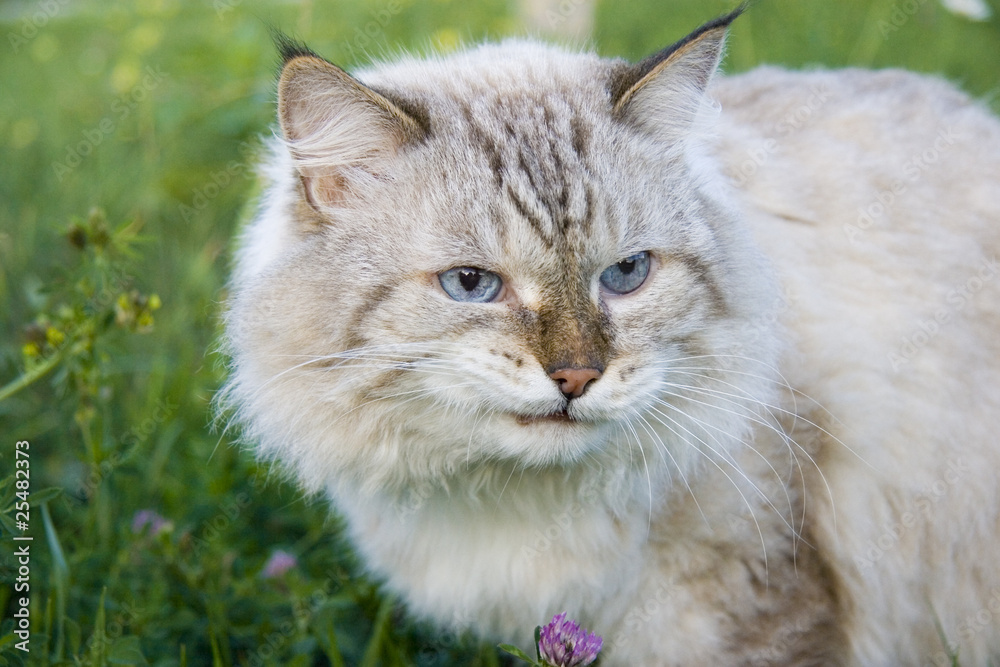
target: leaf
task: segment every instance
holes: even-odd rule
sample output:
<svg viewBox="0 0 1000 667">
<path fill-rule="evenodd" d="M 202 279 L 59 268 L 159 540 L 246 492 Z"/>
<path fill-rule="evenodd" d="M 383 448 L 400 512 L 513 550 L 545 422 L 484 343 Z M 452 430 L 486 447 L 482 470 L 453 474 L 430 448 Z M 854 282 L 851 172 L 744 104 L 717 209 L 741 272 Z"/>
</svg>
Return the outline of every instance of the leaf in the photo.
<svg viewBox="0 0 1000 667">
<path fill-rule="evenodd" d="M 501 643 L 498 648 L 530 664 L 534 665 L 538 664 L 528 656 L 522 650 L 515 646 Z"/>
<path fill-rule="evenodd" d="M 56 581 L 56 587 L 58 591 L 61 591 L 60 595 L 65 594 L 65 588 L 67 584 L 69 576 L 68 566 L 55 528 L 50 515 L 47 504 L 41 504 L 41 510 L 46 537 L 52 559 L 53 566 L 58 577 Z M 103 592 L 102 594 L 102 608 L 103 606 Z"/>
<path fill-rule="evenodd" d="M 78 623 L 74 620 L 68 617 L 64 619 L 66 636 L 69 650 L 72 655 L 77 655 L 80 651 L 82 643 L 82 631 Z"/>
<path fill-rule="evenodd" d="M 0 526 L 6 534 L 15 534 L 16 526 L 15 520 L 6 514 L 0 514 Z"/>
<path fill-rule="evenodd" d="M 35 507 L 59 497 L 63 493 L 63 489 L 58 487 L 50 487 L 31 494 L 28 499 L 29 505 Z"/>
<path fill-rule="evenodd" d="M 106 624 L 105 601 L 108 587 L 104 585 L 96 613 L 94 625 L 94 629 L 88 642 L 90 645 L 90 663 L 96 665 L 103 665 L 106 657 L 104 650 L 106 647 Z"/>
<path fill-rule="evenodd" d="M 118 639 L 114 642 L 107 656 L 107 660 L 110 664 L 125 665 L 149 665 L 141 650 L 141 646 L 139 638 L 135 636 L 126 636 Z"/>
</svg>

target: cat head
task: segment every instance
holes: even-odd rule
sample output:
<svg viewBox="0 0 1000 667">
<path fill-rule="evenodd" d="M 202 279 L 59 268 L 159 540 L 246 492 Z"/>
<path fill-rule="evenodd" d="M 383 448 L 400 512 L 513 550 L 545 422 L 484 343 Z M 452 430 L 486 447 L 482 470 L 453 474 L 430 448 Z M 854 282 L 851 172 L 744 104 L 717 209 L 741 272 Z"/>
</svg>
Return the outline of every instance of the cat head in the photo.
<svg viewBox="0 0 1000 667">
<path fill-rule="evenodd" d="M 755 337 L 755 349 L 742 348 L 737 336 L 771 289 L 764 269 L 702 146 L 715 112 L 705 93 L 720 60 L 726 28 L 738 10 L 635 65 L 527 42 L 487 45 L 440 59 L 407 59 L 350 75 L 302 47 L 285 42 L 278 105 L 281 137 L 268 170 L 272 180 L 260 215 L 245 233 L 227 325 L 235 365 L 227 394 L 260 452 L 290 464 L 308 486 L 320 487 L 341 476 L 375 485 L 446 476 L 498 462 L 538 467 L 649 460 L 678 469 L 699 457 L 685 441 L 698 419 L 713 423 L 712 441 L 744 430 L 746 415 L 731 406 L 706 414 L 706 405 L 720 402 L 703 384 L 723 381 L 734 405 L 761 392 L 754 379 L 771 358 L 768 337 Z"/>
</svg>

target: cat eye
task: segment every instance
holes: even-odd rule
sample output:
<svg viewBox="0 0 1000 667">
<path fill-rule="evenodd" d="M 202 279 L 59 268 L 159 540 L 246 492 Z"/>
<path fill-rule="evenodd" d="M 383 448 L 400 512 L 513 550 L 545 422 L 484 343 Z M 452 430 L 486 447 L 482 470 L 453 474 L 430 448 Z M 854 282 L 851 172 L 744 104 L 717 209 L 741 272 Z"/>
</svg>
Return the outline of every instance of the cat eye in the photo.
<svg viewBox="0 0 1000 667">
<path fill-rule="evenodd" d="M 453 300 L 465 302 L 483 303 L 493 301 L 499 294 L 503 285 L 502 279 L 496 273 L 473 267 L 458 267 L 443 272 L 438 276 L 441 287 Z"/>
<path fill-rule="evenodd" d="M 650 267 L 650 254 L 646 251 L 642 251 L 612 265 L 603 271 L 600 277 L 600 284 L 610 292 L 616 294 L 626 294 L 634 291 L 642 285 L 648 276 Z"/>
</svg>

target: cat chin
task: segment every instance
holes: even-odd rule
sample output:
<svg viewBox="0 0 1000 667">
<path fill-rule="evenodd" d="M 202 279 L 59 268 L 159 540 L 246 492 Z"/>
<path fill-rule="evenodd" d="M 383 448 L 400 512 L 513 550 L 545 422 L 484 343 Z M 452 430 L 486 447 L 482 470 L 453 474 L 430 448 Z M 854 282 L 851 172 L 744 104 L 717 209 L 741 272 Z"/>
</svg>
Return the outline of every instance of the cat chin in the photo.
<svg viewBox="0 0 1000 667">
<path fill-rule="evenodd" d="M 511 459 L 523 465 L 538 466 L 575 464 L 584 458 L 606 448 L 613 428 L 612 424 L 581 421 L 559 414 L 536 417 L 512 414 L 503 418 L 500 428 L 496 428 L 495 453 L 505 459 Z"/>
</svg>

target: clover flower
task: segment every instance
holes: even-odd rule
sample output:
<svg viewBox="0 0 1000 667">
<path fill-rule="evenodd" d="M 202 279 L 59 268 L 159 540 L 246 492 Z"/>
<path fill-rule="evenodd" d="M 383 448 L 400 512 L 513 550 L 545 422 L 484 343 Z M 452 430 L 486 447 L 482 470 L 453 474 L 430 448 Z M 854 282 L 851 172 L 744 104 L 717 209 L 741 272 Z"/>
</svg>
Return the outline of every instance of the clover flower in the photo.
<svg viewBox="0 0 1000 667">
<path fill-rule="evenodd" d="M 162 531 L 170 528 L 170 522 L 165 519 L 156 512 L 148 509 L 138 511 L 134 514 L 131 527 L 133 532 L 137 534 L 142 533 L 144 529 L 148 526 L 151 535 L 157 535 Z"/>
<path fill-rule="evenodd" d="M 582 629 L 576 622 L 566 620 L 566 612 L 554 616 L 551 622 L 544 626 L 536 627 L 535 631 L 537 660 L 533 660 L 517 647 L 509 644 L 499 644 L 500 649 L 536 667 L 584 667 L 593 663 L 596 659 L 603 646 L 603 639 L 599 636 Z"/>
<path fill-rule="evenodd" d="M 566 612 L 554 616 L 551 622 L 540 629 L 538 646 L 539 654 L 544 663 L 553 667 L 583 667 L 594 662 L 603 646 L 602 637 L 582 629 L 576 622 L 566 619 Z"/>
<path fill-rule="evenodd" d="M 261 574 L 265 578 L 277 578 L 281 577 L 289 570 L 299 565 L 295 556 L 282 550 L 275 550 L 265 564 Z"/>
</svg>

